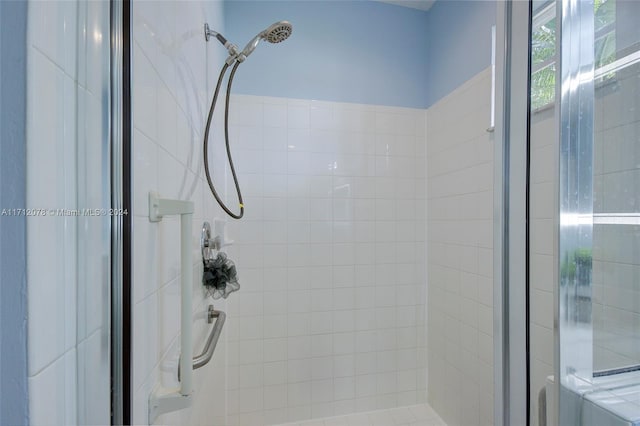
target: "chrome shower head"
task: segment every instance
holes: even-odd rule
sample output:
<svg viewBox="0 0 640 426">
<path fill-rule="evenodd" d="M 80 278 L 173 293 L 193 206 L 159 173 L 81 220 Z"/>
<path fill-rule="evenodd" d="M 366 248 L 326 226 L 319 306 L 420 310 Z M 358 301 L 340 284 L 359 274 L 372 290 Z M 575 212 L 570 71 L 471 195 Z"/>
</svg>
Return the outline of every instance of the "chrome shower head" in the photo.
<svg viewBox="0 0 640 426">
<path fill-rule="evenodd" d="M 238 56 L 237 60 L 242 63 L 255 49 L 262 39 L 266 40 L 271 43 L 279 43 L 287 39 L 292 34 L 292 24 L 287 21 L 280 21 L 273 24 L 258 34 L 249 42 Z"/>
<path fill-rule="evenodd" d="M 280 21 L 273 24 L 261 33 L 262 38 L 266 40 L 271 43 L 279 43 L 287 39 L 291 35 L 292 31 L 292 25 L 287 21 Z"/>
</svg>

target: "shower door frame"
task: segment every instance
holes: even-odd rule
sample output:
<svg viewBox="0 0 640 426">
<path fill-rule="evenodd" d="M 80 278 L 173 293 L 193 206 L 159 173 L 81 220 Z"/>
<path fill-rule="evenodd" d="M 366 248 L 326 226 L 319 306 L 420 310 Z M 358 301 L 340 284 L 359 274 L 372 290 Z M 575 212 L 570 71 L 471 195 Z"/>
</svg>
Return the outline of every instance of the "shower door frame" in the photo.
<svg viewBox="0 0 640 426">
<path fill-rule="evenodd" d="M 110 0 L 110 53 L 111 57 L 110 82 L 111 105 L 110 118 L 111 142 L 111 204 L 114 210 L 132 212 L 131 200 L 132 177 L 131 168 L 131 136 L 132 114 L 131 91 L 131 0 Z M 131 298 L 132 217 L 128 215 L 112 215 L 111 220 L 111 394 L 111 425 L 127 425 L 131 423 Z"/>
<path fill-rule="evenodd" d="M 494 165 L 494 392 L 494 425 L 530 425 L 529 382 L 529 255 L 529 138 L 530 102 L 530 31 L 520 30 L 531 26 L 531 1 L 505 1 L 497 3 L 496 93 Z"/>
</svg>

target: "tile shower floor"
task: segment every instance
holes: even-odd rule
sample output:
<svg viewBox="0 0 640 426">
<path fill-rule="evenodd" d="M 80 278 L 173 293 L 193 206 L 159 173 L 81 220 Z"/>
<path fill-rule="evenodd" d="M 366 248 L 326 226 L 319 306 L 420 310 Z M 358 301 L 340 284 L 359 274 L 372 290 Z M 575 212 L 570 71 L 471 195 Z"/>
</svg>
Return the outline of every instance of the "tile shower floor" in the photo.
<svg viewBox="0 0 640 426">
<path fill-rule="evenodd" d="M 341 416 L 323 418 L 283 424 L 278 426 L 448 426 L 428 404 L 420 404 L 418 405 L 367 412 L 353 414 Z"/>
</svg>

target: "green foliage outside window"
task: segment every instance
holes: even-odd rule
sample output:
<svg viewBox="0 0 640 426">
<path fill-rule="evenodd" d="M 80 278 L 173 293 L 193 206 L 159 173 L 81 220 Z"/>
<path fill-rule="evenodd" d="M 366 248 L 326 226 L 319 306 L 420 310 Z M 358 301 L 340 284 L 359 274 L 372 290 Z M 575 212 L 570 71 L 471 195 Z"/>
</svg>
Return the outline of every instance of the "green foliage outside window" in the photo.
<svg viewBox="0 0 640 426">
<path fill-rule="evenodd" d="M 594 5 L 595 31 L 596 35 L 595 46 L 595 69 L 599 68 L 612 62 L 615 60 L 616 47 L 615 38 L 615 23 L 616 15 L 615 0 L 595 0 Z"/>
<path fill-rule="evenodd" d="M 532 36 L 532 64 L 533 70 L 531 78 L 531 109 L 535 110 L 543 107 L 553 102 L 555 98 L 556 72 L 556 18 L 553 14 L 547 21 L 534 28 Z M 594 0 L 595 58 L 595 69 L 599 68 L 610 63 L 615 60 L 615 4 L 616 0 Z M 605 79 L 613 77 L 611 75 L 607 75 Z"/>
<path fill-rule="evenodd" d="M 555 62 L 556 40 L 556 18 L 554 17 L 534 30 L 532 37 L 532 65 L 534 69 L 540 68 L 532 73 L 531 90 L 531 95 L 532 109 L 534 110 L 550 103 L 554 100 L 555 94 L 556 69 Z"/>
</svg>

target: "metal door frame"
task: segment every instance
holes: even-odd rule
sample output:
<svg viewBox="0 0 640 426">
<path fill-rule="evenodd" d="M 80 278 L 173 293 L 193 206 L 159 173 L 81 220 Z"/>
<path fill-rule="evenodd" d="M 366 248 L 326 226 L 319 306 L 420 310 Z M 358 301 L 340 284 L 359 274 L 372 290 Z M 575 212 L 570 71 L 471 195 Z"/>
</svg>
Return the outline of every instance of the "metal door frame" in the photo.
<svg viewBox="0 0 640 426">
<path fill-rule="evenodd" d="M 130 52 L 131 28 L 131 0 L 110 0 L 111 79 L 110 83 L 111 105 L 110 117 L 111 141 L 111 203 L 114 210 L 131 212 L 131 126 L 132 122 L 131 85 L 131 56 Z M 131 328 L 132 296 L 131 292 L 132 216 L 128 215 L 113 215 L 111 221 L 111 336 L 111 425 L 131 424 Z"/>
<path fill-rule="evenodd" d="M 494 419 L 497 426 L 529 425 L 529 370 L 528 235 L 529 115 L 531 1 L 500 1 L 497 6 L 496 93 L 494 171 Z"/>
</svg>

